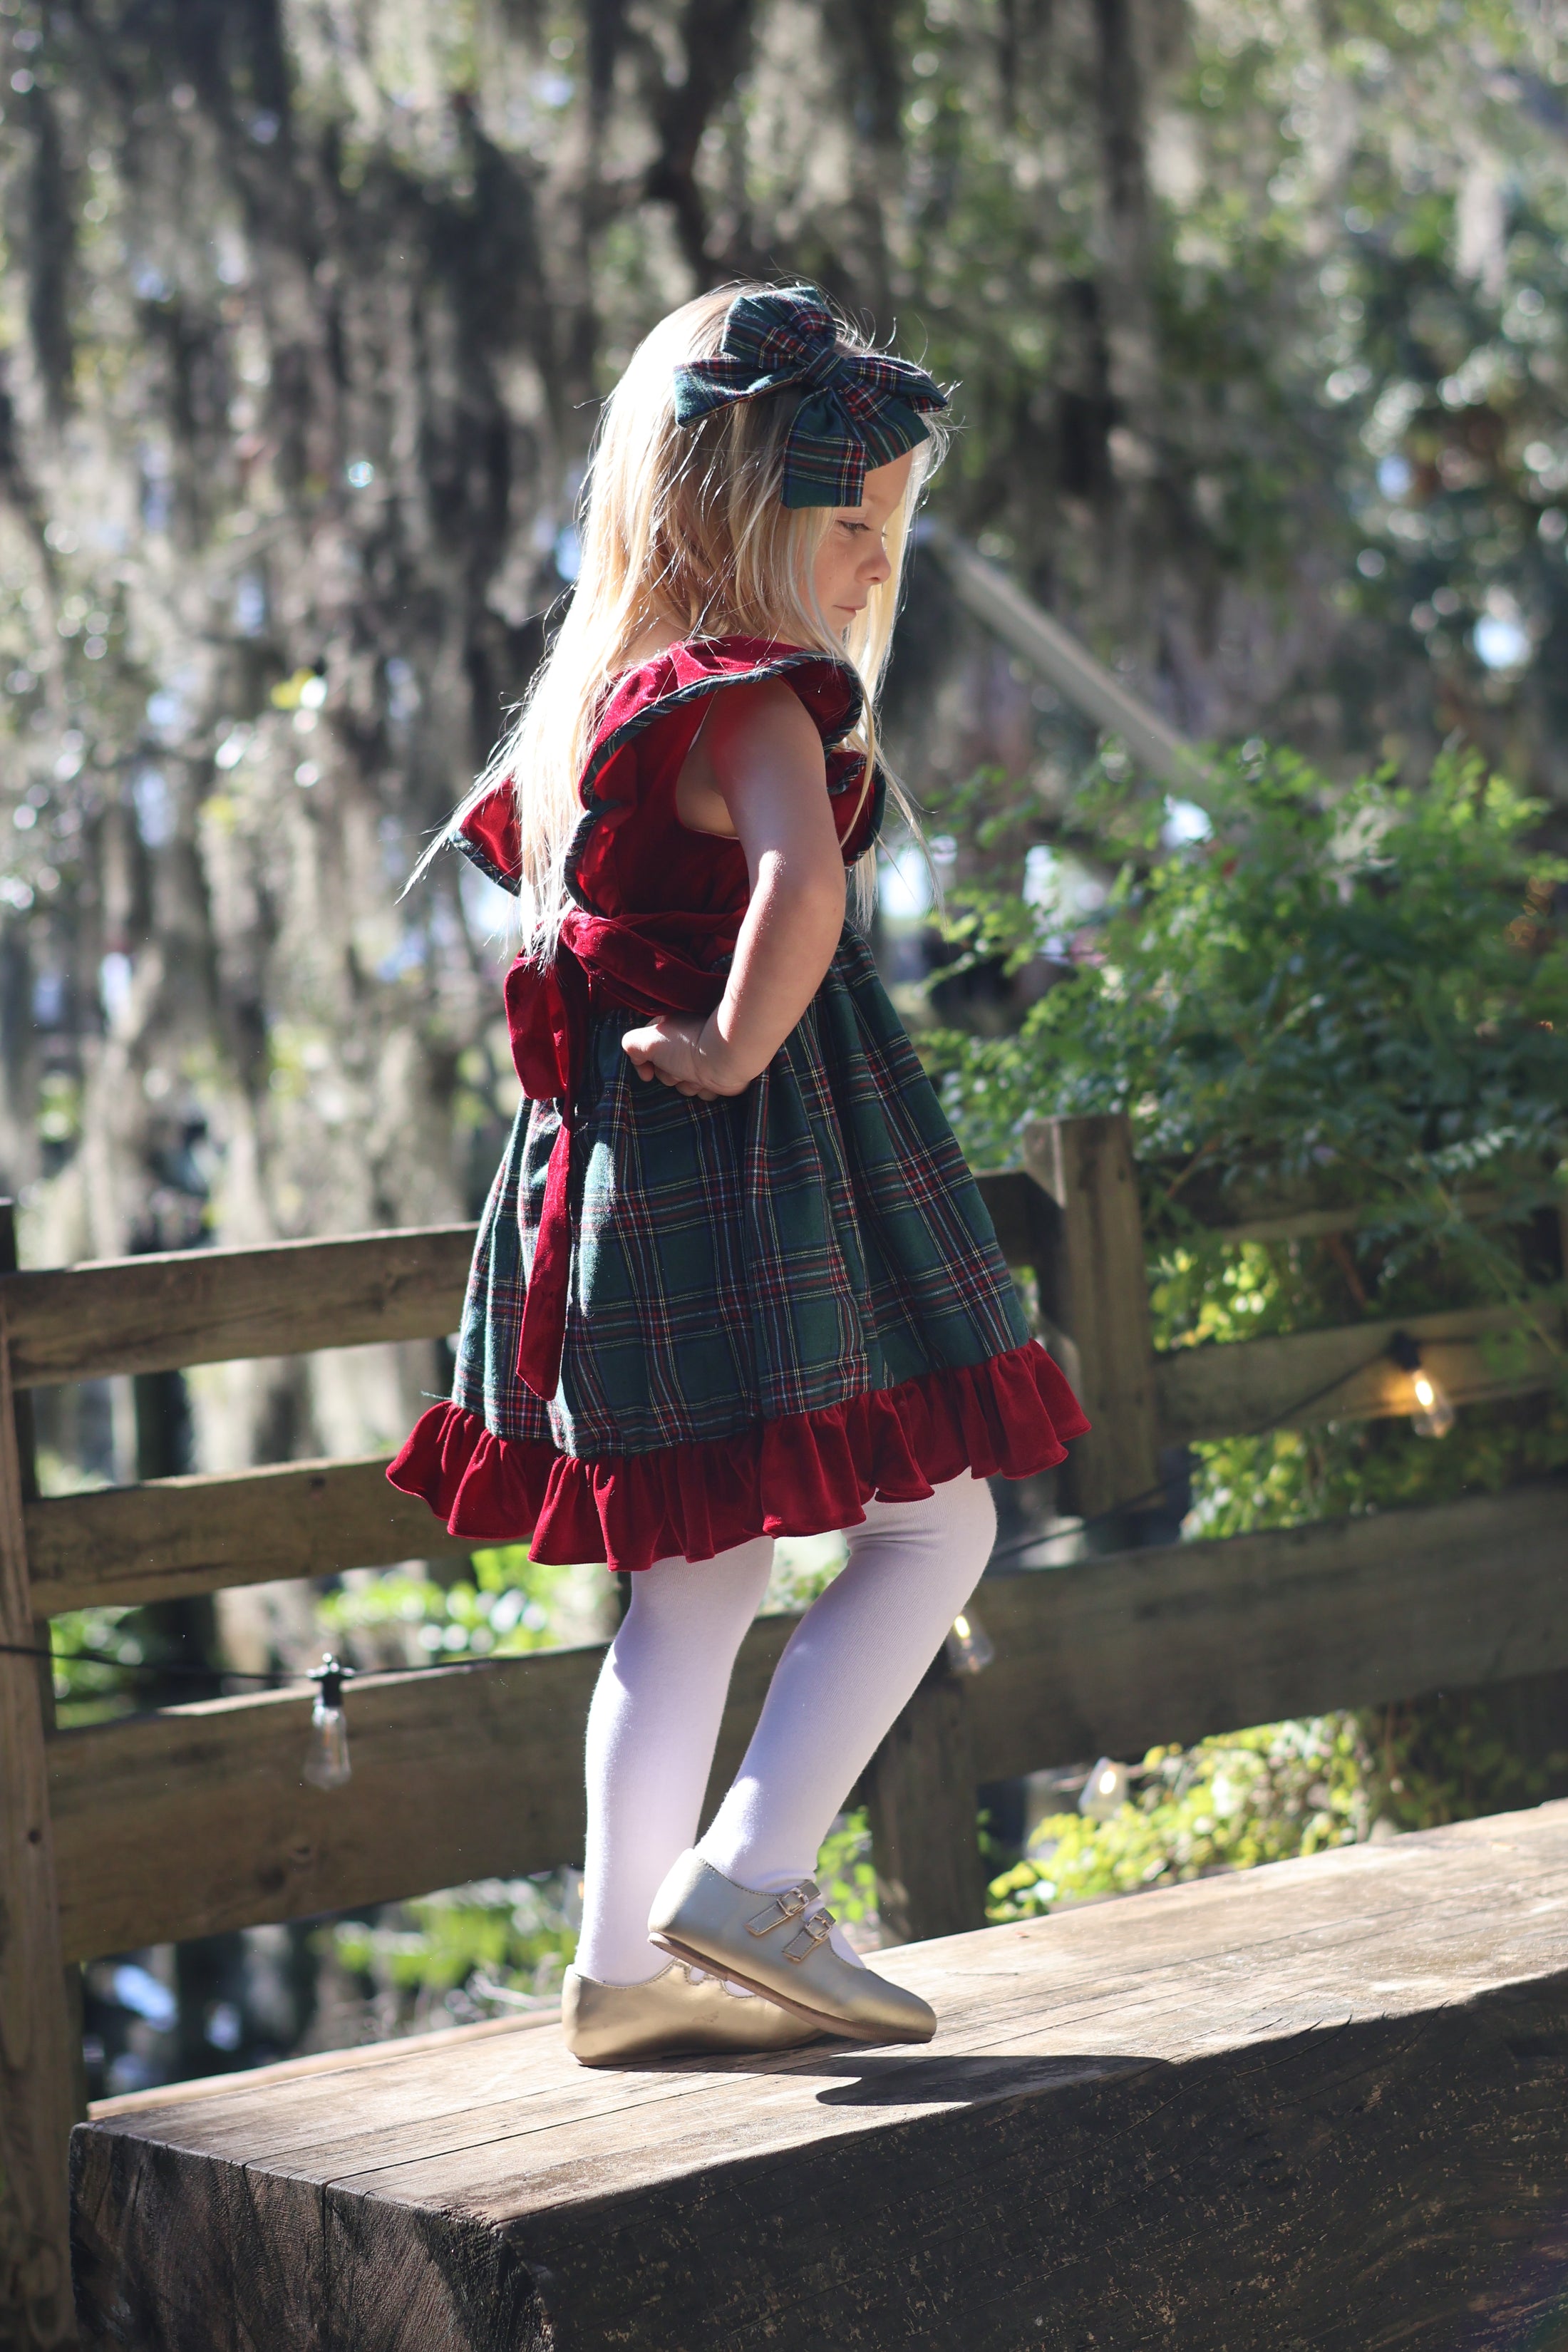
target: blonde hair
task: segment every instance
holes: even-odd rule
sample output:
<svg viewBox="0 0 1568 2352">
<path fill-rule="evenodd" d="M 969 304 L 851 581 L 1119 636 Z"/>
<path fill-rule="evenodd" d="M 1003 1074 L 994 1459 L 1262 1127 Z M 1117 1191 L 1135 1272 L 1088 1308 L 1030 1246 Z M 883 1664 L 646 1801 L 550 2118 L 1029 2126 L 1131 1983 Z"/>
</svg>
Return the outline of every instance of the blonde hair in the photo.
<svg viewBox="0 0 1568 2352">
<path fill-rule="evenodd" d="M 637 348 L 603 409 L 580 499 L 581 566 L 568 608 L 512 726 L 441 838 L 448 838 L 476 803 L 507 782 L 515 793 L 521 865 L 520 926 L 530 950 L 548 956 L 568 902 L 564 859 L 583 813 L 577 791 L 608 690 L 650 631 L 673 625 L 681 640 L 747 635 L 818 650 L 859 673 L 864 711 L 849 741 L 866 756 L 862 790 L 868 789 L 877 751 L 875 700 L 889 651 L 913 508 L 942 443 L 941 418 L 933 416 L 885 538 L 891 575 L 874 588 L 846 637 L 831 630 L 814 593 L 813 566 L 835 509 L 784 508 L 782 498 L 784 445 L 801 395 L 788 391 L 729 404 L 686 428 L 675 422 L 674 373 L 677 364 L 718 354 L 729 306 L 741 294 L 771 289 L 735 283 L 700 296 L 662 319 Z M 863 908 L 874 881 L 874 849 L 862 859 L 857 877 Z M 837 341 L 853 352 L 872 348 L 840 321 Z M 911 816 L 900 789 L 889 786 L 905 817 Z"/>
</svg>

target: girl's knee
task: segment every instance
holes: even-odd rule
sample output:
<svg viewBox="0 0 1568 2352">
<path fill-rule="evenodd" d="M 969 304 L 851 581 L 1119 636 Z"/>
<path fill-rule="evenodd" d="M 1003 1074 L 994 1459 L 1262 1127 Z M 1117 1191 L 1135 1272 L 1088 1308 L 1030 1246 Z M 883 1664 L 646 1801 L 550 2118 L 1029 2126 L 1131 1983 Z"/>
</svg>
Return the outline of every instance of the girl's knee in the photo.
<svg viewBox="0 0 1568 2352">
<path fill-rule="evenodd" d="M 936 1496 L 952 1513 L 955 1532 L 961 1532 L 967 1540 L 983 1546 L 987 1558 L 994 1542 L 997 1520 L 994 1503 L 987 1481 L 965 1471 L 936 1491 Z"/>
<path fill-rule="evenodd" d="M 937 1489 L 932 1500 L 942 1505 L 941 1522 L 945 1543 L 952 1549 L 954 1584 L 965 1598 L 984 1570 L 995 1542 L 997 1520 L 994 1504 L 987 1482 L 966 1472 Z"/>
<path fill-rule="evenodd" d="M 995 1539 L 996 1513 L 987 1483 L 966 1471 L 936 1487 L 931 1496 L 909 1503 L 892 1504 L 874 1502 L 868 1506 L 866 1525 L 848 1533 L 851 1554 L 863 1548 L 910 1543 L 940 1559 L 945 1573 L 966 1592 L 985 1567 Z"/>
</svg>

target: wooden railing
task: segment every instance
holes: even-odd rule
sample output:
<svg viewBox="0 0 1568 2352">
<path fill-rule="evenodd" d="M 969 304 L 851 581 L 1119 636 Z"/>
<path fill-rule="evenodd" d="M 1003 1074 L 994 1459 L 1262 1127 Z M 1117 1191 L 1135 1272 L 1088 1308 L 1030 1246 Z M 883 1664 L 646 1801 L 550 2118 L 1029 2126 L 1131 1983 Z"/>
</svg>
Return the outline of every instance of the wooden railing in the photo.
<svg viewBox="0 0 1568 2352">
<path fill-rule="evenodd" d="M 182 1706 L 81 1729 L 55 1730 L 47 1670 L 29 1656 L 0 1654 L 0 2245 L 16 2249 L 0 2289 L 0 2341 L 39 2347 L 69 2342 L 64 2154 L 78 2072 L 70 1966 L 98 1955 L 552 1867 L 582 1853 L 581 1731 L 602 1651 L 585 1648 L 378 1677 L 352 1694 L 353 1779 L 328 1793 L 300 1780 L 310 1696 L 291 1691 Z M 934 1668 L 879 1750 L 866 1778 L 882 1914 L 894 1935 L 947 1933 L 983 1918 L 973 1791 L 982 1781 L 1288 1716 L 1568 1668 L 1568 1594 L 1561 1570 L 1564 1487 L 1552 1484 L 1461 1503 L 1173 1548 L 1123 1550 L 1042 1574 L 992 1579 L 981 1604 L 998 1659 L 973 1686 Z M 37 1497 L 18 1391 L 49 1383 L 449 1332 L 458 1322 L 473 1230 L 468 1225 L 0 1275 L 0 1643 L 35 1645 L 52 1615 L 92 1602 L 137 1602 L 436 1555 L 451 1548 L 426 1511 L 387 1486 L 382 1456 L 177 1478 L 58 1499 Z M 1311 1418 L 1369 1417 L 1408 1410 L 1406 1380 L 1381 1352 L 1391 1332 L 1380 1323 L 1159 1355 L 1150 1346 L 1144 1244 L 1127 1123 L 1100 1118 L 1037 1122 L 1020 1169 L 982 1180 L 1009 1263 L 1034 1271 L 1045 1324 L 1097 1425 L 1073 1451 L 1071 1506 L 1088 1517 L 1130 1508 L 1157 1486 L 1161 1444 L 1268 1426 L 1307 1397 Z M 1563 1336 L 1561 1307 L 1542 1300 L 1501 1377 L 1481 1342 L 1520 1317 L 1489 1307 L 1407 1324 L 1456 1402 L 1530 1391 L 1552 1379 Z M 715 1789 L 737 1764 L 791 1621 L 760 1620 L 742 1646 L 721 1738 Z"/>
</svg>

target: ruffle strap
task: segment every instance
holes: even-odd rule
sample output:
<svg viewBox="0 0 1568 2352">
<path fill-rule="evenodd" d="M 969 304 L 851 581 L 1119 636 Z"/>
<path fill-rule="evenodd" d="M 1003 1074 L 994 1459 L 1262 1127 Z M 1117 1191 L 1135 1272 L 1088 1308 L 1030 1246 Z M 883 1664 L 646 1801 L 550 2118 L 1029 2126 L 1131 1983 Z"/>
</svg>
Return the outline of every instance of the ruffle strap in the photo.
<svg viewBox="0 0 1568 2352">
<path fill-rule="evenodd" d="M 609 1569 L 639 1570 L 664 1558 L 708 1559 L 760 1536 L 814 1535 L 860 1524 L 868 1500 L 918 1501 L 967 1468 L 976 1476 L 1027 1477 L 1065 1459 L 1065 1444 L 1089 1427 L 1068 1382 L 1047 1351 L 1033 1341 L 974 1367 L 950 1368 L 810 1413 L 759 1423 L 737 1436 L 614 1458 L 578 1460 L 542 1442 L 510 1442 L 492 1433 L 479 1416 L 455 1404 L 436 1405 L 422 1415 L 386 1474 L 399 1490 L 426 1500 L 455 1537 L 476 1542 L 527 1542 L 541 1563 L 604 1562 Z"/>
</svg>

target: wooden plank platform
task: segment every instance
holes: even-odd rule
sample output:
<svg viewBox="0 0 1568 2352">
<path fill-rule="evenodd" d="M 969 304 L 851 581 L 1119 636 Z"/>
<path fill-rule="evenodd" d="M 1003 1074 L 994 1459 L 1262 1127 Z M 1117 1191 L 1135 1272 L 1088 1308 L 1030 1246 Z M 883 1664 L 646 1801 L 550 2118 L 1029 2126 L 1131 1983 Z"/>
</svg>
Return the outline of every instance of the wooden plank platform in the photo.
<svg viewBox="0 0 1568 2352">
<path fill-rule="evenodd" d="M 552 2027 L 496 2027 L 106 2104 L 73 2138 L 77 2288 L 84 2346 L 131 2352 L 1486 2352 L 1560 2342 L 1568 2253 L 1568 1805 L 1559 1804 L 919 1947 L 890 1955 L 888 1970 L 936 2001 L 942 2031 L 930 2050 L 868 2052 L 830 2044 L 770 2060 L 669 2062 L 608 2074 L 575 2069 Z"/>
</svg>

